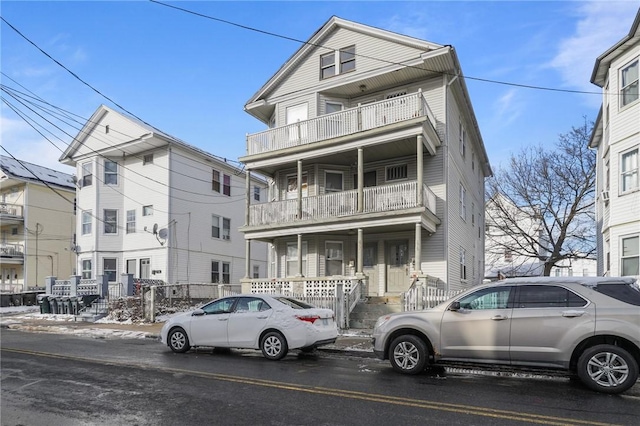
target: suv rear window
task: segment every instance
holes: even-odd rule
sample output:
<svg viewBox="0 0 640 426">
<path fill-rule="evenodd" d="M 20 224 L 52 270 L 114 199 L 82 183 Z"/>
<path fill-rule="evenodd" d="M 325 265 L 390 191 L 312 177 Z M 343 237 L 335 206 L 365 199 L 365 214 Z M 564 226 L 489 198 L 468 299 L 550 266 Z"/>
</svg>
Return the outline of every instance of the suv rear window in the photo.
<svg viewBox="0 0 640 426">
<path fill-rule="evenodd" d="M 632 284 L 620 283 L 615 283 L 613 284 L 600 284 L 594 287 L 594 290 L 620 301 L 636 306 L 640 306 L 640 288 L 637 283 Z"/>
<path fill-rule="evenodd" d="M 543 285 L 525 285 L 519 287 L 518 301 L 515 307 L 522 308 L 545 308 L 568 307 L 582 307 L 588 304 L 586 300 L 569 290 L 563 287 Z"/>
</svg>

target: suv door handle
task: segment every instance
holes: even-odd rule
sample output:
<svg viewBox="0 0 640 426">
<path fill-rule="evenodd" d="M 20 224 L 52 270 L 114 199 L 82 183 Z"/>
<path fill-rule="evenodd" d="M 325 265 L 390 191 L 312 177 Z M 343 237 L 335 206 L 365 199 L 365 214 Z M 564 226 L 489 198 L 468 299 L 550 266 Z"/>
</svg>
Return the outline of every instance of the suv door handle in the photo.
<svg viewBox="0 0 640 426">
<path fill-rule="evenodd" d="M 563 311 L 562 314 L 563 317 L 579 317 L 586 313 L 584 312 L 586 311 L 574 310 L 570 310 L 566 311 Z"/>
<path fill-rule="evenodd" d="M 227 318 L 219 318 L 219 321 L 226 321 L 229 319 Z"/>
<path fill-rule="evenodd" d="M 508 319 L 508 317 L 506 316 L 501 315 L 497 315 L 493 317 L 490 318 L 493 320 L 499 321 Z"/>
</svg>

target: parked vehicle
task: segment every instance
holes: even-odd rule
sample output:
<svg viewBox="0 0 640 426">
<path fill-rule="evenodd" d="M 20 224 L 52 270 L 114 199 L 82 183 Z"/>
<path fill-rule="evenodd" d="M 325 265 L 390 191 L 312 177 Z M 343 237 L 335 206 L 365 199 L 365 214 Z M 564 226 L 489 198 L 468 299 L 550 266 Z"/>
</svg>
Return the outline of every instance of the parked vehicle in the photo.
<svg viewBox="0 0 640 426">
<path fill-rule="evenodd" d="M 241 348 L 260 349 L 266 358 L 272 360 L 282 359 L 290 349 L 300 349 L 305 352 L 312 351 L 317 347 L 335 342 L 338 333 L 334 313 L 331 309 L 317 308 L 295 299 L 289 297 L 258 294 L 247 294 L 227 297 L 215 300 L 193 311 L 175 316 L 166 321 L 161 331 L 161 341 L 175 352 L 183 353 L 194 347 Z"/>
<path fill-rule="evenodd" d="M 374 351 L 379 358 L 388 359 L 396 371 L 408 374 L 418 374 L 430 365 L 462 364 L 483 367 L 493 366 L 559 370 L 577 375 L 586 386 L 594 390 L 607 393 L 622 393 L 637 382 L 640 359 L 640 287 L 635 279 L 628 277 L 542 277 L 509 279 L 475 287 L 431 309 L 386 315 L 379 318 L 373 332 Z"/>
</svg>

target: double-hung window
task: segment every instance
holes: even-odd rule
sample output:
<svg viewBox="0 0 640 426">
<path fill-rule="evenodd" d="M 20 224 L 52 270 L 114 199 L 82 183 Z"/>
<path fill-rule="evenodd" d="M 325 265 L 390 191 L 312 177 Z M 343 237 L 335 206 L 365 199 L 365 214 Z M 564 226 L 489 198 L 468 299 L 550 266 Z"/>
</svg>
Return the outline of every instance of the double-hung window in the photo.
<svg viewBox="0 0 640 426">
<path fill-rule="evenodd" d="M 466 131 L 461 121 L 459 124 L 459 145 L 460 153 L 463 159 L 466 157 Z"/>
<path fill-rule="evenodd" d="M 116 162 L 108 160 L 104 160 L 104 185 L 117 185 L 118 164 Z"/>
<path fill-rule="evenodd" d="M 229 218 L 223 218 L 222 237 L 222 238 L 226 240 L 230 240 L 230 231 L 231 227 Z"/>
<path fill-rule="evenodd" d="M 338 51 L 333 51 L 320 56 L 320 78 L 325 79 L 340 74 L 352 71 L 356 69 L 356 63 L 355 46 L 350 46 L 341 49 Z"/>
<path fill-rule="evenodd" d="M 224 174 L 220 173 L 220 171 L 213 169 L 212 172 L 212 190 L 215 192 L 221 193 L 221 191 L 224 195 L 231 196 L 231 176 Z"/>
<path fill-rule="evenodd" d="M 231 176 L 225 174 L 223 177 L 223 194 L 227 196 L 231 196 Z"/>
<path fill-rule="evenodd" d="M 624 193 L 630 191 L 639 189 L 639 175 L 638 148 L 621 154 L 621 192 Z"/>
<path fill-rule="evenodd" d="M 230 223 L 230 219 L 215 215 L 212 215 L 212 234 L 211 234 L 213 238 L 221 238 L 225 240 L 230 240 L 230 231 L 231 227 Z"/>
<path fill-rule="evenodd" d="M 621 69 L 621 103 L 623 107 L 637 100 L 639 96 L 639 60 L 637 59 Z"/>
<path fill-rule="evenodd" d="M 104 223 L 104 234 L 117 234 L 118 222 L 117 224 L 118 215 L 118 211 L 114 209 L 104 209 L 103 219 Z"/>
<path fill-rule="evenodd" d="M 221 185 L 220 176 L 220 172 L 216 170 L 212 170 L 212 190 L 219 193 L 220 191 Z"/>
<path fill-rule="evenodd" d="M 82 270 L 81 275 L 82 279 L 91 279 L 92 277 L 92 261 L 89 259 L 84 259 L 86 260 L 82 260 Z"/>
<path fill-rule="evenodd" d="M 253 197 L 255 201 L 260 201 L 260 193 L 261 191 L 259 186 L 254 186 L 254 190 Z"/>
<path fill-rule="evenodd" d="M 460 248 L 460 279 L 462 280 L 466 280 L 467 278 L 466 256 L 466 251 L 464 248 Z"/>
<path fill-rule="evenodd" d="M 636 235 L 631 237 L 624 238 L 622 239 L 621 274 L 623 276 L 636 276 L 640 275 L 640 237 Z"/>
<path fill-rule="evenodd" d="M 127 234 L 136 232 L 136 210 L 128 210 L 127 213 L 126 232 Z"/>
<path fill-rule="evenodd" d="M 466 221 L 467 217 L 466 210 L 466 189 L 461 182 L 459 189 L 459 209 L 460 217 L 464 220 Z"/>
<path fill-rule="evenodd" d="M 115 282 L 117 273 L 117 259 L 113 258 L 103 258 L 103 273 L 107 278 L 108 282 Z"/>
<path fill-rule="evenodd" d="M 92 185 L 92 176 L 93 166 L 91 162 L 87 162 L 87 163 L 82 164 L 82 171 L 81 186 L 83 187 Z"/>
<path fill-rule="evenodd" d="M 82 214 L 82 235 L 86 235 L 91 234 L 92 226 L 92 212 L 90 211 L 83 211 Z"/>
</svg>

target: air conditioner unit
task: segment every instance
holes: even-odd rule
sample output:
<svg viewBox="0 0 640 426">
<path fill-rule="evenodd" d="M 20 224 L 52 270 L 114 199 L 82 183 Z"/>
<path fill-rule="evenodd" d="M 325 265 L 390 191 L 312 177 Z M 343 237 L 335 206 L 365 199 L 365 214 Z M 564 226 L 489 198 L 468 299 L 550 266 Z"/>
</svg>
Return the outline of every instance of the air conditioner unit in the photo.
<svg viewBox="0 0 640 426">
<path fill-rule="evenodd" d="M 608 202 L 609 200 L 609 192 L 607 191 L 602 191 L 601 195 L 602 199 L 604 202 Z"/>
<path fill-rule="evenodd" d="M 230 236 L 228 235 L 223 235 L 223 239 L 228 240 L 230 240 Z"/>
</svg>

